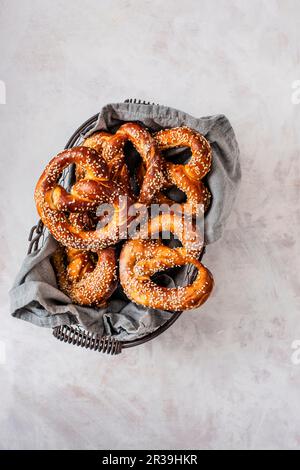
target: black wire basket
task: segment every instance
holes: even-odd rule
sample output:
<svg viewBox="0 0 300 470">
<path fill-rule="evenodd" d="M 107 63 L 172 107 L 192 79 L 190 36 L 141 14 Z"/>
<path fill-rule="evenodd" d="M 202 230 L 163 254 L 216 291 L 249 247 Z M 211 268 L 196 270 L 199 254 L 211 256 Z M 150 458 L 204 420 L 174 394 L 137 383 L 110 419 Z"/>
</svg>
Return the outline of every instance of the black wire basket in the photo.
<svg viewBox="0 0 300 470">
<path fill-rule="evenodd" d="M 180 316 L 182 312 L 173 312 L 172 317 L 154 331 L 140 338 L 130 341 L 122 341 L 118 340 L 112 336 L 101 335 L 87 331 L 80 325 L 63 325 L 52 328 L 54 337 L 63 342 L 84 348 L 113 355 L 121 354 L 122 350 L 143 344 L 157 337 L 168 329 Z M 99 114 L 95 114 L 78 128 L 73 134 L 67 143 L 64 149 L 68 149 L 78 145 L 83 138 L 95 125 L 98 119 Z M 30 229 L 29 240 L 28 254 L 34 252 L 43 244 L 45 233 L 45 227 L 40 219 L 37 224 Z M 63 175 L 61 182 L 71 181 L 70 172 L 75 170 L 70 167 Z M 143 104 L 148 105 L 152 103 L 134 99 L 128 99 L 124 101 L 130 103 Z M 200 260 L 201 260 L 206 249 L 203 249 Z"/>
</svg>

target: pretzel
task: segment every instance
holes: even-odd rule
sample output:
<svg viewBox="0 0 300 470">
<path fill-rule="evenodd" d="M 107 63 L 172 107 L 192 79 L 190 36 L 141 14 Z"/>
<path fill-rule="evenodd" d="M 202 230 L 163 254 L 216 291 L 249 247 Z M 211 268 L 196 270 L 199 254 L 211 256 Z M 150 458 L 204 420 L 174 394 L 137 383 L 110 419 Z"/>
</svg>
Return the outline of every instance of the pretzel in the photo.
<svg viewBox="0 0 300 470">
<path fill-rule="evenodd" d="M 111 296 L 117 285 L 117 277 L 116 272 L 117 268 L 115 250 L 112 248 L 108 248 L 98 251 L 96 255 L 93 253 L 70 248 L 59 247 L 52 256 L 52 262 L 56 272 L 56 276 L 59 287 L 74 303 L 81 305 L 94 306 L 99 307 L 104 305 L 107 299 Z M 93 259 L 98 256 L 98 260 Z"/>
<path fill-rule="evenodd" d="M 43 222 L 56 240 L 69 248 L 81 249 L 95 251 L 105 248 L 119 241 L 119 227 L 128 222 L 120 203 L 120 196 L 122 196 L 125 205 L 126 190 L 110 180 L 107 166 L 103 158 L 93 149 L 85 147 L 76 147 L 62 152 L 52 159 L 40 177 L 35 190 L 35 199 L 38 212 Z M 113 216 L 111 220 L 106 226 L 92 230 L 83 230 L 73 225 L 67 214 L 94 211 L 103 203 L 110 203 L 113 208 Z M 77 182 L 72 188 L 70 193 L 57 183 L 64 169 L 73 163 L 78 164 L 85 170 L 85 177 Z"/>
<path fill-rule="evenodd" d="M 197 260 L 203 247 L 203 241 L 197 229 L 194 235 L 190 230 L 185 231 L 182 218 L 173 213 L 156 216 L 143 226 L 135 238 L 126 242 L 122 249 L 120 257 L 120 282 L 128 298 L 136 303 L 156 309 L 179 311 L 198 307 L 208 298 L 213 286 L 213 279 L 211 273 Z M 186 287 L 168 288 L 159 286 L 151 280 L 151 276 L 160 271 L 177 266 L 192 264 L 199 270 L 195 281 Z M 164 230 L 169 231 L 176 235 L 182 243 L 183 248 L 171 248 L 166 246 L 159 240 L 148 240 Z"/>
<path fill-rule="evenodd" d="M 205 266 L 187 252 L 186 248 L 177 248 L 173 249 L 165 246 L 159 241 L 139 240 L 130 240 L 123 246 L 120 257 L 120 282 L 128 298 L 138 304 L 157 309 L 172 311 L 180 311 L 198 307 L 206 301 L 210 294 L 213 287 L 213 278 L 211 274 Z M 185 287 L 169 288 L 159 286 L 151 280 L 151 276 L 160 271 L 177 266 L 183 266 L 188 264 L 192 264 L 197 268 L 198 272 L 197 276 L 194 282 Z"/>
<path fill-rule="evenodd" d="M 192 155 L 188 163 L 182 165 L 178 165 L 191 180 L 199 181 L 199 180 L 203 179 L 210 170 L 212 157 L 211 148 L 209 143 L 202 134 L 188 127 L 178 127 L 176 128 L 161 130 L 154 135 L 154 139 L 160 150 L 164 150 L 176 147 L 189 147 Z M 174 165 L 175 164 L 170 164 L 167 166 Z"/>
<path fill-rule="evenodd" d="M 112 135 L 102 131 L 94 134 L 83 142 L 83 146 L 88 146 L 98 150 L 106 161 L 110 169 L 112 179 L 124 184 L 128 193 L 131 194 L 131 188 L 129 174 L 125 161 L 124 146 L 127 141 L 130 141 L 142 158 L 145 168 L 145 173 L 138 200 L 139 203 L 149 205 L 155 195 L 162 187 L 165 181 L 164 168 L 164 161 L 158 150 L 154 140 L 148 131 L 142 126 L 135 122 L 122 124 L 115 134 Z"/>
<path fill-rule="evenodd" d="M 166 163 L 167 184 L 165 185 L 165 189 L 175 186 L 183 192 L 186 196 L 186 201 L 182 205 L 182 211 L 187 215 L 199 215 L 204 213 L 208 209 L 210 202 L 210 195 L 209 191 L 201 181 L 196 182 L 185 175 L 185 170 L 178 165 L 167 162 Z M 175 201 L 168 197 L 163 192 L 159 192 L 155 197 L 154 202 L 160 204 L 166 204 L 171 207 Z"/>
<path fill-rule="evenodd" d="M 209 172 L 211 165 L 211 147 L 207 140 L 201 134 L 190 128 L 186 127 L 179 127 L 175 128 L 162 130 L 154 134 L 154 139 L 161 151 L 176 147 L 190 147 L 192 155 L 188 163 L 184 164 L 175 164 L 171 162 L 165 162 L 166 180 L 164 187 L 166 189 L 175 186 L 185 193 L 187 197 L 187 201 L 184 205 L 184 210 L 187 212 L 197 213 L 199 205 L 203 205 L 204 210 L 208 209 L 210 202 L 210 193 L 201 180 Z M 156 202 L 171 205 L 175 202 L 160 192 L 156 197 Z"/>
<path fill-rule="evenodd" d="M 130 224 L 128 231 L 131 239 L 158 239 L 163 235 L 164 239 L 170 239 L 170 234 L 173 234 L 175 238 L 179 240 L 185 249 L 188 255 L 192 256 L 197 259 L 200 255 L 203 249 L 204 243 L 204 239 L 202 231 L 203 227 L 194 222 L 184 215 L 179 215 L 173 212 L 168 213 L 161 213 L 151 218 L 143 224 L 137 232 L 132 232 Z"/>
<path fill-rule="evenodd" d="M 101 138 L 105 136 L 103 135 L 110 135 L 109 133 L 102 131 L 104 132 L 98 132 L 94 133 L 91 137 L 86 138 L 80 145 L 81 146 L 92 148 L 95 150 L 103 157 L 102 153 L 103 149 L 104 140 Z M 78 181 L 86 176 L 85 175 L 85 170 L 78 163 L 76 166 L 76 173 L 75 171 L 76 181 Z"/>
<path fill-rule="evenodd" d="M 105 160 L 107 164 L 110 176 L 112 180 L 122 184 L 126 189 L 127 193 L 132 197 L 132 192 L 131 188 L 129 171 L 125 161 L 124 151 L 123 151 L 125 142 L 121 138 L 117 139 L 114 135 L 104 131 L 94 133 L 91 137 L 86 138 L 81 145 L 88 147 L 93 148 L 99 153 L 100 153 Z M 84 177 L 84 171 L 80 168 L 76 167 L 76 175 L 77 179 Z"/>
</svg>

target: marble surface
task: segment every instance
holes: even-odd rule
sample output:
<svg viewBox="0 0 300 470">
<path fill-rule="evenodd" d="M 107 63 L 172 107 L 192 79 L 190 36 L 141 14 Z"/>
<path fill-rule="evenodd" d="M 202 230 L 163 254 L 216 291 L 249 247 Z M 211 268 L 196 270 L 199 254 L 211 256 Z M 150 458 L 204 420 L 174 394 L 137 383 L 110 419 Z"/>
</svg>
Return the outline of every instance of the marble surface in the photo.
<svg viewBox="0 0 300 470">
<path fill-rule="evenodd" d="M 299 225 L 300 221 L 300 107 L 296 81 L 300 79 L 300 3 L 296 0 L 278 0 L 124 1 L 1 0 L 0 23 L 1 60 L 0 64 L 1 168 L 0 209 L 1 213 L 0 442 L 1 449 L 130 449 L 134 448 L 163 449 L 191 448 L 198 449 L 294 449 L 300 447 L 300 366 L 296 349 L 300 335 Z M 214 294 L 201 310 L 183 315 L 169 331 L 152 342 L 112 358 L 76 349 L 53 340 L 50 331 L 11 318 L 8 313 L 8 290 L 26 251 L 28 230 L 37 219 L 32 196 L 33 188 L 45 162 L 62 147 L 74 128 L 108 102 L 123 100 L 128 97 L 136 97 L 177 107 L 197 116 L 224 113 L 231 121 L 240 144 L 243 173 L 243 183 L 224 237 L 207 251 L 206 262 L 214 274 L 216 282 Z"/>
</svg>

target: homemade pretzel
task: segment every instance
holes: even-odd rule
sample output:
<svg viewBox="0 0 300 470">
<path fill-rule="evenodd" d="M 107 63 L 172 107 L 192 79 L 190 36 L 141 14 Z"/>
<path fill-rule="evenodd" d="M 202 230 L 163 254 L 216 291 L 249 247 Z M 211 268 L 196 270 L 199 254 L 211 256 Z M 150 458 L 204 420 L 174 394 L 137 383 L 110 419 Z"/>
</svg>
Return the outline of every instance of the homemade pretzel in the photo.
<svg viewBox="0 0 300 470">
<path fill-rule="evenodd" d="M 211 161 L 211 150 L 208 141 L 199 133 L 187 127 L 179 127 L 160 131 L 153 136 L 161 151 L 176 147 L 190 147 L 192 155 L 188 163 L 184 164 L 175 164 L 171 162 L 166 162 L 166 182 L 164 186 L 165 189 L 175 186 L 185 193 L 187 198 L 186 203 L 182 205 L 185 213 L 199 214 L 199 212 L 203 212 L 208 209 L 210 202 L 210 193 L 201 180 L 210 171 Z M 166 203 L 171 206 L 174 202 L 160 191 L 156 198 L 157 202 L 161 204 Z"/>
<path fill-rule="evenodd" d="M 165 160 L 165 181 L 162 189 L 166 190 L 174 186 L 181 190 L 186 196 L 186 202 L 182 204 L 181 209 L 186 214 L 203 214 L 209 207 L 211 197 L 209 191 L 201 180 L 210 171 L 211 161 L 211 149 L 207 140 L 199 133 L 194 130 L 187 127 L 177 127 L 179 128 L 168 129 L 160 131 L 153 136 L 156 143 L 161 151 L 177 147 L 190 147 L 192 155 L 188 163 L 184 164 L 175 164 Z M 162 192 L 157 192 L 153 202 L 161 204 L 173 205 L 174 201 Z M 145 175 L 145 169 L 142 164 L 138 171 L 137 177 L 140 185 Z"/>
<path fill-rule="evenodd" d="M 165 240 L 170 240 L 172 234 L 175 239 L 179 240 L 186 251 L 188 255 L 199 258 L 204 246 L 203 227 L 199 223 L 195 223 L 189 218 L 183 215 L 179 215 L 173 212 L 160 213 L 147 220 L 142 225 L 138 230 L 134 231 L 131 226 L 134 222 L 134 220 L 128 229 L 129 237 L 133 239 L 140 239 L 145 240 L 149 239 L 156 240 L 163 238 Z"/>
<path fill-rule="evenodd" d="M 181 211 L 187 215 L 191 214 L 198 215 L 203 215 L 208 208 L 210 203 L 210 195 L 209 191 L 201 180 L 199 181 L 192 180 L 185 174 L 185 170 L 182 166 L 166 162 L 166 166 L 167 184 L 165 184 L 165 189 L 175 186 L 183 192 L 186 196 L 186 201 L 181 206 Z M 162 192 L 159 192 L 153 201 L 159 204 L 166 204 L 171 207 L 176 202 Z"/>
<path fill-rule="evenodd" d="M 38 212 L 43 222 L 56 240 L 69 248 L 81 249 L 95 251 L 105 248 L 119 241 L 119 227 L 127 223 L 127 213 L 121 203 L 126 207 L 127 201 L 127 195 L 125 190 L 110 179 L 108 169 L 104 159 L 93 149 L 85 147 L 76 147 L 62 152 L 52 159 L 40 177 L 35 190 L 35 199 Z M 109 203 L 114 212 L 111 220 L 103 227 L 98 227 L 94 230 L 82 230 L 77 226 L 72 224 L 72 220 L 68 217 L 68 213 L 95 212 L 105 203 Z M 64 169 L 73 163 L 78 164 L 85 172 L 84 178 L 75 183 L 69 193 L 57 183 Z"/>
<path fill-rule="evenodd" d="M 95 306 L 99 307 L 104 305 L 115 289 L 117 285 L 117 268 L 115 250 L 112 248 L 107 248 L 99 251 L 95 254 L 90 252 L 69 248 L 59 247 L 52 256 L 52 262 L 54 266 L 59 287 L 73 302 L 80 305 Z"/>
<path fill-rule="evenodd" d="M 114 135 L 103 131 L 95 133 L 83 141 L 82 145 L 86 147 L 94 148 L 106 161 L 111 179 L 122 185 L 126 190 L 128 194 L 132 197 L 132 192 L 128 168 L 125 162 L 124 149 L 124 140 L 119 138 L 117 139 Z M 77 180 L 84 177 L 84 170 L 76 165 L 76 176 Z"/>
<path fill-rule="evenodd" d="M 106 161 L 110 169 L 112 179 L 123 183 L 126 188 L 128 193 L 131 194 L 131 188 L 129 174 L 125 161 L 124 146 L 127 141 L 131 142 L 141 157 L 145 168 L 145 172 L 138 199 L 139 203 L 149 205 L 158 191 L 160 190 L 165 182 L 164 161 L 151 134 L 141 125 L 135 122 L 122 124 L 115 134 L 112 135 L 102 131 L 95 134 L 85 140 L 83 145 L 97 149 Z"/>
<path fill-rule="evenodd" d="M 122 249 L 120 257 L 120 281 L 126 295 L 133 301 L 139 304 L 157 309 L 179 311 L 198 307 L 208 298 L 213 286 L 213 279 L 211 273 L 197 260 L 203 248 L 203 240 L 200 227 L 194 227 L 194 231 L 185 229 L 184 218 L 173 213 L 169 214 L 161 214 L 149 220 L 135 235 L 131 233 L 133 239 L 126 242 Z M 192 263 L 198 270 L 198 274 L 194 282 L 185 287 L 169 288 L 159 286 L 151 280 L 151 276 L 160 271 L 177 266 L 183 266 Z M 173 248 L 163 245 L 162 240 L 152 240 L 163 232 L 172 233 L 180 240 L 183 246 L 182 248 Z"/>
<path fill-rule="evenodd" d="M 123 246 L 120 257 L 120 282 L 128 298 L 138 304 L 157 309 L 172 311 L 180 311 L 198 307 L 206 301 L 210 294 L 213 287 L 213 277 L 206 267 L 193 257 L 188 254 L 186 248 L 169 248 L 158 241 L 140 240 L 130 240 Z M 192 283 L 185 287 L 170 288 L 159 286 L 151 280 L 151 276 L 160 271 L 177 266 L 183 266 L 188 264 L 192 264 L 197 268 L 198 272 L 196 279 Z"/>
<path fill-rule="evenodd" d="M 191 157 L 187 164 L 176 165 L 181 168 L 186 176 L 193 180 L 198 182 L 200 180 L 210 171 L 212 157 L 211 148 L 209 143 L 202 134 L 188 127 L 178 127 L 176 128 L 161 130 L 154 135 L 154 139 L 161 151 L 176 147 L 188 147 L 191 151 Z M 175 165 L 169 162 L 168 167 Z"/>
</svg>

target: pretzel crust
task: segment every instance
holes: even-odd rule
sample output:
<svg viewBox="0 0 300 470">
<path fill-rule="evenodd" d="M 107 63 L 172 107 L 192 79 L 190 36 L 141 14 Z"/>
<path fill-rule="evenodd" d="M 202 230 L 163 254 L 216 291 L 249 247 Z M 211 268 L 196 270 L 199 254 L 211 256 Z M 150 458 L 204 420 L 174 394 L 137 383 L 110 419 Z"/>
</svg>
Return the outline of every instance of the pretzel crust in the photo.
<svg viewBox="0 0 300 470">
<path fill-rule="evenodd" d="M 169 214 L 161 214 L 151 219 L 143 226 L 133 240 L 126 242 L 122 249 L 120 257 L 120 281 L 127 296 L 136 303 L 157 309 L 179 311 L 199 307 L 209 296 L 213 286 L 213 279 L 211 274 L 197 259 L 200 255 L 203 248 L 203 240 L 199 228 L 194 227 L 194 231 L 185 230 L 184 219 L 173 212 Z M 158 272 L 169 268 L 186 265 L 193 264 L 198 270 L 198 274 L 194 282 L 186 287 L 168 288 L 159 286 L 151 280 L 151 276 Z M 164 231 L 172 232 L 182 242 L 183 248 L 171 248 L 166 246 L 159 240 L 153 240 L 159 234 Z"/>
<path fill-rule="evenodd" d="M 213 277 L 207 268 L 192 256 L 188 255 L 187 250 L 180 248 L 171 249 L 163 245 L 158 241 L 140 240 L 131 240 L 126 243 L 122 249 L 120 257 L 120 281 L 125 292 L 129 299 L 139 304 L 156 309 L 175 311 L 180 311 L 198 307 L 204 303 L 211 293 L 213 286 Z M 186 287 L 168 288 L 159 286 L 151 280 L 151 276 L 157 272 L 173 267 L 186 265 L 187 264 L 192 264 L 199 270 L 195 281 Z"/>
<path fill-rule="evenodd" d="M 69 248 L 97 251 L 119 242 L 119 227 L 127 223 L 127 215 L 120 205 L 120 196 L 127 198 L 126 190 L 110 179 L 106 163 L 96 150 L 85 147 L 74 147 L 59 154 L 51 160 L 42 174 L 35 189 L 35 199 L 38 212 L 43 222 L 57 241 Z M 69 212 L 73 213 L 95 211 L 100 205 L 108 202 L 113 208 L 113 216 L 111 221 L 103 227 L 92 230 L 81 230 L 70 222 L 67 216 Z M 64 169 L 73 163 L 78 164 L 85 170 L 85 176 L 74 185 L 69 193 L 57 183 Z"/>
<path fill-rule="evenodd" d="M 202 134 L 188 127 L 178 127 L 176 128 L 161 130 L 154 135 L 154 139 L 160 150 L 164 150 L 176 147 L 189 147 L 192 155 L 188 163 L 183 165 L 178 165 L 191 180 L 200 181 L 210 171 L 212 158 L 211 148 L 209 143 Z M 167 166 L 175 165 L 171 163 Z"/>
<path fill-rule="evenodd" d="M 181 215 L 172 212 L 170 213 L 161 213 L 148 220 L 148 222 L 143 225 L 137 233 L 131 235 L 131 238 L 144 240 L 151 239 L 159 239 L 162 233 L 173 234 L 181 243 L 189 256 L 193 256 L 195 259 L 199 258 L 204 246 L 203 235 L 200 227 L 191 220 Z"/>
<path fill-rule="evenodd" d="M 203 206 L 203 210 L 206 211 L 210 204 L 211 194 L 201 180 L 210 170 L 212 157 L 210 144 L 201 133 L 187 127 L 179 127 L 175 128 L 162 130 L 154 134 L 154 139 L 161 151 L 177 147 L 186 147 L 190 148 L 192 154 L 188 163 L 184 164 L 177 164 L 167 161 L 165 163 L 166 181 L 164 185 L 164 190 L 174 185 L 186 194 L 188 200 L 184 205 L 185 210 L 194 214 L 199 211 L 199 206 Z M 172 205 L 175 202 L 160 192 L 156 195 L 156 202 Z"/>
<path fill-rule="evenodd" d="M 141 125 L 135 122 L 122 124 L 114 135 L 101 131 L 94 134 L 83 142 L 83 146 L 88 146 L 94 148 L 99 151 L 109 166 L 112 179 L 125 185 L 127 191 L 131 196 L 131 188 L 129 174 L 125 161 L 124 146 L 127 141 L 130 141 L 142 158 L 145 169 L 145 173 L 138 200 L 139 203 L 149 205 L 158 191 L 160 190 L 165 182 L 164 160 L 161 156 L 154 139 L 148 131 Z"/>
<path fill-rule="evenodd" d="M 84 140 L 82 144 L 83 146 L 95 149 L 104 159 L 106 161 L 111 179 L 122 185 L 126 190 L 128 194 L 132 197 L 132 192 L 131 188 L 129 171 L 125 161 L 124 148 L 125 140 L 107 132 L 99 131 Z M 80 167 L 76 167 L 76 176 L 77 180 L 84 177 L 84 173 Z"/>
<path fill-rule="evenodd" d="M 52 257 L 52 261 L 56 274 L 57 281 L 61 291 L 68 295 L 73 302 L 80 305 L 95 306 L 99 307 L 104 305 L 107 299 L 111 296 L 117 285 L 117 268 L 115 251 L 112 247 L 102 250 L 97 253 L 98 259 L 96 263 L 93 259 L 93 253 L 75 249 L 65 248 L 61 246 L 55 252 Z"/>
</svg>

